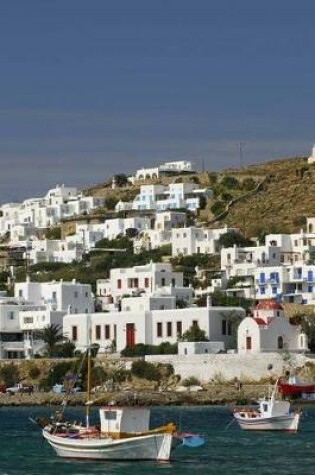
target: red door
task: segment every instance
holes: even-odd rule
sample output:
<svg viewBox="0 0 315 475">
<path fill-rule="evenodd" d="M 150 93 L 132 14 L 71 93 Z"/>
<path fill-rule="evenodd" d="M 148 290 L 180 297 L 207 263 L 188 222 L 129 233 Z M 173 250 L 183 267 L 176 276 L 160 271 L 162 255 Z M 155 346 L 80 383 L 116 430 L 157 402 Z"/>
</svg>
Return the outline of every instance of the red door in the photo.
<svg viewBox="0 0 315 475">
<path fill-rule="evenodd" d="M 126 326 L 126 347 L 133 347 L 135 344 L 135 324 L 133 323 L 127 323 Z"/>
<path fill-rule="evenodd" d="M 251 350 L 252 348 L 252 338 L 250 337 L 246 337 L 246 350 Z"/>
</svg>

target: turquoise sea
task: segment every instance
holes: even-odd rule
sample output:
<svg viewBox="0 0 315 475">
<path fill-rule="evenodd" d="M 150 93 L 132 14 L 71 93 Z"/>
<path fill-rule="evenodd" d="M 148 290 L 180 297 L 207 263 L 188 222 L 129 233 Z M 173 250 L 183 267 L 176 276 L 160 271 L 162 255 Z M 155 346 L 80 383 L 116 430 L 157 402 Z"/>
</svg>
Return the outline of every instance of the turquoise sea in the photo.
<svg viewBox="0 0 315 475">
<path fill-rule="evenodd" d="M 206 435 L 206 444 L 198 449 L 182 447 L 173 452 L 173 460 L 169 463 L 143 462 L 100 462 L 63 460 L 57 457 L 52 450 L 42 438 L 40 431 L 28 418 L 39 415 L 48 417 L 54 412 L 54 408 L 35 408 L 24 407 L 14 408 L 0 407 L 0 475 L 87 475 L 92 474 L 121 475 L 157 474 L 164 475 L 200 474 L 227 475 L 313 475 L 315 471 L 315 407 L 305 407 L 298 434 L 245 432 L 240 430 L 235 423 L 231 423 L 232 418 L 230 408 L 226 407 L 166 407 L 152 408 L 151 416 L 152 424 L 156 425 L 173 420 L 183 429 Z M 82 408 L 69 408 L 66 414 L 80 420 Z M 96 408 L 91 417 L 98 417 Z"/>
</svg>

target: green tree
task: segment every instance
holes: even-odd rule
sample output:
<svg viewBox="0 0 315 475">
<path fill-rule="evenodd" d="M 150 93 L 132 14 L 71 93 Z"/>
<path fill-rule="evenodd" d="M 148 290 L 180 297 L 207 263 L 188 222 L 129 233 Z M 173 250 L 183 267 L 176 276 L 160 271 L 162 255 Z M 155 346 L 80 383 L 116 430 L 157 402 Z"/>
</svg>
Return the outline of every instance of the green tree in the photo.
<svg viewBox="0 0 315 475">
<path fill-rule="evenodd" d="M 62 334 L 61 327 L 57 324 L 51 324 L 46 326 L 43 330 L 38 330 L 34 336 L 38 339 L 43 340 L 49 357 L 52 357 L 56 348 L 57 344 L 65 340 L 65 338 Z"/>
<path fill-rule="evenodd" d="M 209 341 L 204 330 L 201 330 L 198 324 L 192 324 L 187 331 L 183 333 L 182 337 L 179 338 L 179 341 L 196 342 L 205 341 Z"/>
<path fill-rule="evenodd" d="M 19 381 L 19 369 L 16 365 L 12 364 L 7 364 L 9 365 L 2 366 L 0 369 L 0 377 L 3 382 L 6 386 L 12 386 L 15 384 Z"/>
<path fill-rule="evenodd" d="M 219 244 L 220 246 L 225 248 L 232 247 L 235 245 L 243 247 L 246 246 L 253 246 L 254 242 L 246 238 L 241 234 L 237 232 L 233 231 L 224 234 L 220 236 L 219 240 Z"/>
</svg>

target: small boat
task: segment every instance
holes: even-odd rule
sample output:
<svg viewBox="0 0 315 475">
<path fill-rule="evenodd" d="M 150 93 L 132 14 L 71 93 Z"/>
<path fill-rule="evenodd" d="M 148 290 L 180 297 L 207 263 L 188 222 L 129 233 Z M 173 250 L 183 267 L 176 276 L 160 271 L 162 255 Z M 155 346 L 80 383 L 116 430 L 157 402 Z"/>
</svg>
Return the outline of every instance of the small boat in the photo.
<svg viewBox="0 0 315 475">
<path fill-rule="evenodd" d="M 267 431 L 286 431 L 297 432 L 301 415 L 301 411 L 291 411 L 290 402 L 282 400 L 276 399 L 276 395 L 278 387 L 278 382 L 277 380 L 270 397 L 261 399 L 257 402 L 259 403 L 257 408 L 243 408 L 234 410 L 233 415 L 241 428 L 245 430 L 254 430 L 258 431 L 262 430 Z"/>
<path fill-rule="evenodd" d="M 290 376 L 289 380 L 280 379 L 278 384 L 279 388 L 279 392 L 286 396 L 296 397 L 300 398 L 304 400 L 315 400 L 315 382 L 310 382 L 300 381 L 294 376 Z"/>
<path fill-rule="evenodd" d="M 38 420 L 37 422 L 42 428 L 42 434 L 45 439 L 60 457 L 96 460 L 146 460 L 169 461 L 171 452 L 175 448 L 180 445 L 192 447 L 199 447 L 205 442 L 203 437 L 190 433 L 177 433 L 176 425 L 172 422 L 150 430 L 150 408 L 131 406 L 123 407 L 112 404 L 99 408 L 100 426 L 94 426 L 90 425 L 90 406 L 94 403 L 90 399 L 91 394 L 90 385 L 90 349 L 87 353 L 88 359 L 88 386 L 86 408 L 86 421 L 84 425 L 63 420 L 63 412 L 57 411 L 56 417 L 51 420 Z"/>
<path fill-rule="evenodd" d="M 169 461 L 171 450 L 182 443 L 182 436 L 176 432 L 176 426 L 172 423 L 150 430 L 149 426 L 150 408 L 133 407 L 105 406 L 99 410 L 100 420 L 100 427 L 90 426 L 83 426 L 66 422 L 60 422 L 54 421 L 43 428 L 43 436 L 60 457 L 66 457 L 82 459 L 117 460 L 150 460 Z"/>
</svg>

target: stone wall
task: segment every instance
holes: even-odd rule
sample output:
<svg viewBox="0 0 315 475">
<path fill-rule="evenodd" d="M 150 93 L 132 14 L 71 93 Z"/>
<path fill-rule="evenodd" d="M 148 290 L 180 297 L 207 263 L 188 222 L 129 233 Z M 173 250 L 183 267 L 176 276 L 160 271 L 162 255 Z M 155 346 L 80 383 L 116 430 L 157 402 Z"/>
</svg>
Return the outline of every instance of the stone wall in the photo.
<svg viewBox="0 0 315 475">
<path fill-rule="evenodd" d="M 181 379 L 185 379 L 192 376 L 196 377 L 200 382 L 205 383 L 212 381 L 230 381 L 236 378 L 242 381 L 258 381 L 272 377 L 275 378 L 282 375 L 291 368 L 300 368 L 304 366 L 307 361 L 314 361 L 301 354 L 293 354 L 288 357 L 278 353 L 260 353 L 256 354 L 219 354 L 175 355 L 154 355 L 146 356 L 145 360 L 152 363 L 170 363 L 174 368 L 175 374 L 181 375 Z"/>
</svg>

